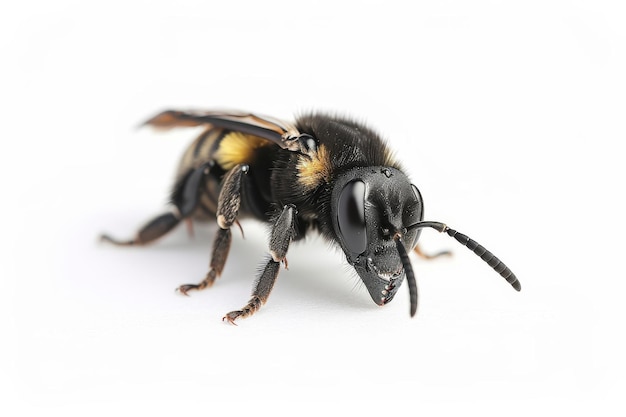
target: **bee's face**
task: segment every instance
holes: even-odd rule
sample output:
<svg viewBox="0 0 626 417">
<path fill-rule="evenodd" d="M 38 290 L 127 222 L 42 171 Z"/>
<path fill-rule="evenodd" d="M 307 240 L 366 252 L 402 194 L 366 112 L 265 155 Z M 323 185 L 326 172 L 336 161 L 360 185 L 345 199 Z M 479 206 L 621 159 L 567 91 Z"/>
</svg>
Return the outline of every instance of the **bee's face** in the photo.
<svg viewBox="0 0 626 417">
<path fill-rule="evenodd" d="M 345 253 L 348 261 L 355 269 L 367 288 L 374 302 L 380 305 L 386 304 L 393 298 L 405 276 L 403 264 L 394 239 L 400 236 L 407 250 L 411 249 L 416 245 L 420 231 L 416 230 L 407 231 L 406 227 L 423 219 L 423 202 L 418 190 L 403 173 L 396 169 L 387 167 L 361 167 L 347 172 L 337 180 L 331 201 L 333 226 L 341 246 Z"/>
</svg>

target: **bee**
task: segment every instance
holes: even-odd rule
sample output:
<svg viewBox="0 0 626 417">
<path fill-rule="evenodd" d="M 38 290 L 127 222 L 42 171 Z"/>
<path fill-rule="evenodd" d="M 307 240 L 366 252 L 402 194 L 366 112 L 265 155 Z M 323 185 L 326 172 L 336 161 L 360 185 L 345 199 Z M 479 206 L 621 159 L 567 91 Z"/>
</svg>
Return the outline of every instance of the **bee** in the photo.
<svg viewBox="0 0 626 417">
<path fill-rule="evenodd" d="M 218 228 L 214 238 L 208 274 L 200 283 L 182 285 L 176 290 L 183 294 L 210 287 L 221 274 L 227 259 L 232 239 L 231 228 L 244 218 L 254 218 L 270 225 L 269 254 L 253 288 L 251 298 L 243 308 L 226 313 L 223 320 L 231 323 L 254 314 L 268 299 L 283 263 L 286 268 L 289 245 L 315 230 L 342 249 L 348 263 L 354 268 L 375 303 L 381 306 L 391 302 L 405 278 L 409 287 L 411 317 L 417 312 L 418 292 L 415 277 L 408 254 L 412 251 L 427 258 L 435 257 L 423 254 L 417 245 L 422 228 L 432 228 L 452 237 L 478 255 L 517 290 L 521 289 L 520 282 L 508 267 L 489 251 L 472 239 L 440 222 L 424 221 L 424 204 L 419 190 L 409 179 L 379 134 L 362 124 L 346 118 L 317 113 L 300 116 L 292 123 L 246 112 L 195 111 L 166 110 L 144 123 L 160 129 L 183 127 L 202 127 L 202 132 L 183 154 L 172 191 L 170 209 L 141 227 L 133 239 L 125 241 L 102 235 L 102 239 L 117 245 L 146 245 L 165 235 L 184 220 L 217 221 Z"/>
</svg>

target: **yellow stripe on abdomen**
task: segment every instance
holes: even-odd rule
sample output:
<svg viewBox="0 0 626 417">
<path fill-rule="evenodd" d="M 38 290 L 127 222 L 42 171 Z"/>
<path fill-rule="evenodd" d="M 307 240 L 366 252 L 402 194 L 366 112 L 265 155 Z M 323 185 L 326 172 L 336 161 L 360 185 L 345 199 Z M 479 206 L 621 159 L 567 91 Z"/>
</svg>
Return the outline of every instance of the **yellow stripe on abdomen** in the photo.
<svg viewBox="0 0 626 417">
<path fill-rule="evenodd" d="M 222 139 L 214 156 L 214 160 L 225 170 L 229 170 L 238 164 L 245 164 L 253 162 L 255 157 L 255 151 L 261 147 L 271 145 L 272 142 L 259 137 L 238 132 L 230 132 Z"/>
</svg>

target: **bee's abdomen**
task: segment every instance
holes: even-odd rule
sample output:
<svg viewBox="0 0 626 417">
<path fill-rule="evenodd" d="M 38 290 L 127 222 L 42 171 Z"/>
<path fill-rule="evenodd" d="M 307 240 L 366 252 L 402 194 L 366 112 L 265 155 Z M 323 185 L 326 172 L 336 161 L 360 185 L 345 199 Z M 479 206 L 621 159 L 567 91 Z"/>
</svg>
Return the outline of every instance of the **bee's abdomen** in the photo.
<svg viewBox="0 0 626 417">
<path fill-rule="evenodd" d="M 186 174 L 190 169 L 194 169 L 208 161 L 214 160 L 214 155 L 219 147 L 220 142 L 228 132 L 223 129 L 215 128 L 208 128 L 199 135 L 186 150 L 181 159 L 178 170 L 177 175 L 179 177 Z"/>
<path fill-rule="evenodd" d="M 177 174 L 177 185 L 190 172 L 207 163 L 211 163 L 206 179 L 199 190 L 198 206 L 191 216 L 199 220 L 210 220 L 215 218 L 218 200 L 221 189 L 221 182 L 224 175 L 235 166 L 239 164 L 248 164 L 251 168 L 242 191 L 242 206 L 240 212 L 242 218 L 251 215 L 263 220 L 271 198 L 267 193 L 260 193 L 259 189 L 268 189 L 264 182 L 269 182 L 270 173 L 267 154 L 272 154 L 273 148 L 279 148 L 268 140 L 255 136 L 218 128 L 209 127 L 200 134 L 187 149 L 181 159 Z"/>
</svg>

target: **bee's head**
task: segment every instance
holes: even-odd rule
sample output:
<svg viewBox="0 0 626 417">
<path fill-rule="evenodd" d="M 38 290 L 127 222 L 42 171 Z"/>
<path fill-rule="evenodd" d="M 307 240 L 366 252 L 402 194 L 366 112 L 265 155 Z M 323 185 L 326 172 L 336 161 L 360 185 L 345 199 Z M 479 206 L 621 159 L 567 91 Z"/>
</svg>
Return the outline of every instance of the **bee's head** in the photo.
<svg viewBox="0 0 626 417">
<path fill-rule="evenodd" d="M 347 171 L 337 179 L 331 198 L 331 215 L 335 233 L 349 263 L 354 267 L 376 304 L 384 305 L 393 299 L 408 270 L 411 275 L 409 285 L 415 285 L 407 253 L 416 246 L 421 229 L 407 229 L 407 227 L 423 220 L 423 201 L 417 188 L 411 184 L 407 176 L 397 169 L 389 167 L 359 167 Z M 410 311 L 415 314 L 416 300 Z"/>
</svg>

